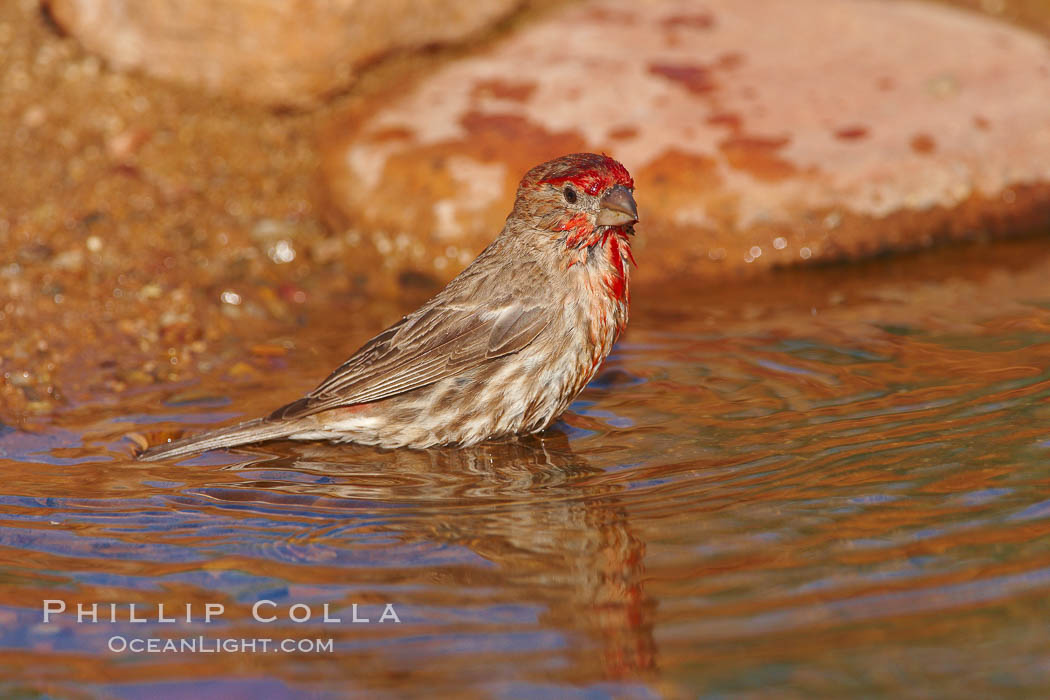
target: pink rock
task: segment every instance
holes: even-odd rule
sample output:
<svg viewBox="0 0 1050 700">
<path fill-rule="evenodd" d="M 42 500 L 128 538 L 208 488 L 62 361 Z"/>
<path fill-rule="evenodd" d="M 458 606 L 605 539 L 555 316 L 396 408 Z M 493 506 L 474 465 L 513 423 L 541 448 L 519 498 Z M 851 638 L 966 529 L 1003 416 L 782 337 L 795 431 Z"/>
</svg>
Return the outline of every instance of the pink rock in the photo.
<svg viewBox="0 0 1050 700">
<path fill-rule="evenodd" d="M 635 177 L 641 218 L 637 255 L 643 280 L 675 272 L 707 274 L 779 264 L 850 257 L 887 249 L 912 248 L 943 238 L 972 236 L 979 231 L 1007 232 L 1048 220 L 1050 205 L 1050 51 L 1045 40 L 1016 27 L 940 5 L 866 0 L 795 0 L 791 2 L 655 0 L 603 0 L 562 8 L 485 51 L 449 65 L 418 83 L 337 120 L 324 150 L 331 199 L 350 223 L 400 265 L 448 276 L 484 246 L 501 228 L 519 177 L 537 162 L 574 150 L 604 151 L 623 162 Z"/>
<path fill-rule="evenodd" d="M 176 2 L 154 2 L 138 0 L 42 0 L 59 25 L 117 68 L 140 70 L 150 75 L 245 98 L 286 105 L 306 105 L 331 92 L 347 86 L 361 65 L 391 51 L 459 41 L 503 18 L 520 5 L 521 0 L 223 0 L 180 0 Z"/>
</svg>

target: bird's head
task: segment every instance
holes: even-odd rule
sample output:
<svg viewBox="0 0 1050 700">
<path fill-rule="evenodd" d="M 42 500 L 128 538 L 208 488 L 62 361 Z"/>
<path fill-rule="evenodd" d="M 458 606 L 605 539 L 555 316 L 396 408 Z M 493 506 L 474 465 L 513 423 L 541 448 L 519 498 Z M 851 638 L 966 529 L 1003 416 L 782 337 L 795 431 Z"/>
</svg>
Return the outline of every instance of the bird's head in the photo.
<svg viewBox="0 0 1050 700">
<path fill-rule="evenodd" d="M 529 231 L 537 233 L 558 244 L 562 250 L 575 251 L 602 243 L 611 235 L 616 235 L 626 246 L 628 235 L 634 235 L 633 226 L 638 220 L 637 208 L 633 195 L 634 181 L 624 166 L 608 156 L 589 153 L 576 153 L 563 156 L 532 168 L 523 178 L 519 186 L 511 220 L 523 221 Z"/>
</svg>

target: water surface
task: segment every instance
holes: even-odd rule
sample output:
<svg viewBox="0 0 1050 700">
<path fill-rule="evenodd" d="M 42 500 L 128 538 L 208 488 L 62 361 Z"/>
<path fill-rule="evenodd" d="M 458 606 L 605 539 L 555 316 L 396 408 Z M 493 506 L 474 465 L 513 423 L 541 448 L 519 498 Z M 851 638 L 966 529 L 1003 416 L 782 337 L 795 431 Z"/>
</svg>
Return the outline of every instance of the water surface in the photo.
<svg viewBox="0 0 1050 700">
<path fill-rule="evenodd" d="M 153 439 L 261 413 L 309 389 L 373 331 L 331 308 L 312 308 L 302 328 L 238 342 L 290 349 L 253 355 L 248 379 L 226 355 L 198 381 L 135 390 L 74 405 L 34 432 L 0 425 L 0 676 L 4 694 L 119 697 L 258 696 L 688 697 L 778 690 L 782 695 L 1028 695 L 1050 683 L 1050 428 L 1050 255 L 1041 239 L 836 267 L 783 272 L 747 283 L 637 291 L 630 330 L 600 375 L 556 427 L 541 437 L 465 450 L 399 451 L 281 442 L 155 465 L 132 461 L 128 431 Z M 110 651 L 113 638 L 332 640 L 331 652 L 138 653 Z M 100 623 L 80 622 L 70 612 L 42 623 L 45 599 L 101 604 Z M 157 604 L 182 617 L 189 603 L 193 622 L 158 622 Z M 272 600 L 273 623 L 253 620 L 252 605 Z M 310 606 L 309 622 L 290 621 L 289 607 Z M 203 622 L 206 603 L 224 604 L 223 616 Z M 377 622 L 386 602 L 393 605 L 401 622 Z M 147 622 L 128 621 L 132 601 Z M 115 623 L 108 622 L 109 602 L 119 603 Z M 325 603 L 339 624 L 322 621 Z"/>
</svg>

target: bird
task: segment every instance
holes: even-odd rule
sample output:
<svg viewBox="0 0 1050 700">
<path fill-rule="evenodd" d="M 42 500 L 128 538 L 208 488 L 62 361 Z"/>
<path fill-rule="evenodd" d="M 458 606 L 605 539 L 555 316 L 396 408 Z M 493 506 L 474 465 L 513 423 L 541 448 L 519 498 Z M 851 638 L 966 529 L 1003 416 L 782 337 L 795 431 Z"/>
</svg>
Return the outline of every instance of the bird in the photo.
<svg viewBox="0 0 1050 700">
<path fill-rule="evenodd" d="M 522 177 L 504 228 L 476 259 L 426 303 L 368 341 L 307 395 L 254 420 L 150 447 L 138 455 L 139 460 L 153 461 L 278 439 L 355 443 L 383 448 L 423 449 L 440 446 L 467 447 L 486 440 L 540 432 L 561 415 L 597 372 L 628 323 L 631 267 L 636 265 L 630 244 L 638 218 L 633 179 L 623 164 L 604 154 L 572 153 L 535 166 Z"/>
</svg>

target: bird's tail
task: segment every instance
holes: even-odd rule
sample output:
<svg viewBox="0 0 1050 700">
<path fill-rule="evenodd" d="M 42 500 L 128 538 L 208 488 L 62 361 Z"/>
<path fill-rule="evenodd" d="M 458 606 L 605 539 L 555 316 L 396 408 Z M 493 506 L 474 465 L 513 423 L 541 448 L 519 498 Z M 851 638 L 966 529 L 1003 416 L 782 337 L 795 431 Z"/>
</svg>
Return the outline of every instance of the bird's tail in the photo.
<svg viewBox="0 0 1050 700">
<path fill-rule="evenodd" d="M 275 421 L 260 418 L 205 433 L 150 447 L 138 455 L 138 459 L 144 461 L 157 461 L 202 452 L 213 449 L 240 445 L 285 437 L 295 432 L 300 427 L 296 421 L 279 420 Z"/>
</svg>

